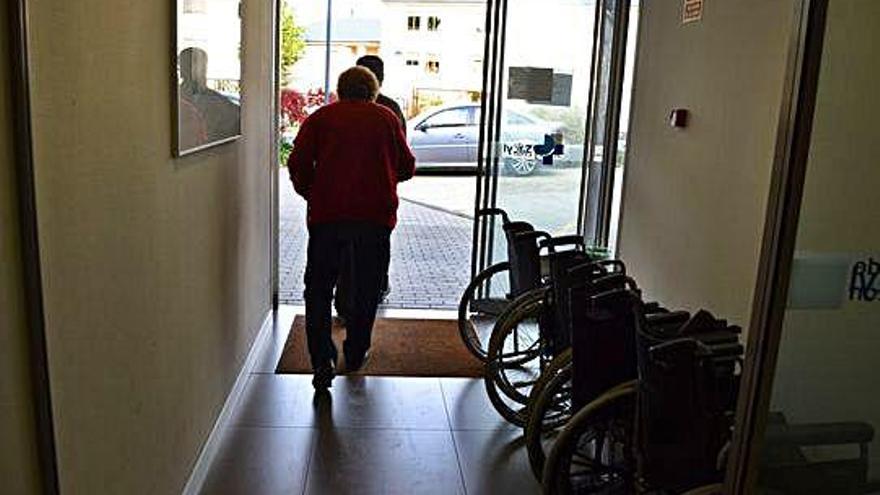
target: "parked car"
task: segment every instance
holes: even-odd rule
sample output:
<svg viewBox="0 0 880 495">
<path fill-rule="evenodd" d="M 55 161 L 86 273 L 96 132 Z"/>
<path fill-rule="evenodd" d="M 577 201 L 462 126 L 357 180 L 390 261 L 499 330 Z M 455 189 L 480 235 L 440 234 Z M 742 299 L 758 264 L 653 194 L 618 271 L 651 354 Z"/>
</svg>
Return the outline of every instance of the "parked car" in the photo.
<svg viewBox="0 0 880 495">
<path fill-rule="evenodd" d="M 429 110 L 410 120 L 408 132 L 409 141 L 416 158 L 416 170 L 475 170 L 477 166 L 477 152 L 479 140 L 480 106 L 476 104 L 462 104 L 442 107 Z M 522 176 L 532 175 L 543 159 L 535 153 L 534 146 L 543 144 L 547 135 L 561 134 L 562 125 L 545 121 L 512 109 L 504 110 L 501 128 L 500 151 L 505 173 Z"/>
</svg>

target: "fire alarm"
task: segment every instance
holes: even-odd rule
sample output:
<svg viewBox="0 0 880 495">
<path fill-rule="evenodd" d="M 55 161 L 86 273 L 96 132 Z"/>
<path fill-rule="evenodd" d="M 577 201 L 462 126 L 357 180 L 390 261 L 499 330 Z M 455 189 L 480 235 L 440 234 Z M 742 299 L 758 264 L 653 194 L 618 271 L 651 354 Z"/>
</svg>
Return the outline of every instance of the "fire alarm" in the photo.
<svg viewBox="0 0 880 495">
<path fill-rule="evenodd" d="M 685 109 L 673 109 L 669 116 L 669 123 L 671 127 L 678 128 L 683 128 L 687 127 L 689 115 L 689 111 Z"/>
</svg>

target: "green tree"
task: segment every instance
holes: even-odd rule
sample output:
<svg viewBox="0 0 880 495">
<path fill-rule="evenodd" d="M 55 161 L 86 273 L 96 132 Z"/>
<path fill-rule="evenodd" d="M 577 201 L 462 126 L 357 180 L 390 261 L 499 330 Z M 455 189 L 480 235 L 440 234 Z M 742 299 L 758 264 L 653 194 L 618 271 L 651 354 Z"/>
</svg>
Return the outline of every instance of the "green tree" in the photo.
<svg viewBox="0 0 880 495">
<path fill-rule="evenodd" d="M 288 86 L 291 72 L 293 66 L 301 57 L 305 49 L 304 28 L 296 24 L 294 14 L 290 7 L 285 3 L 282 9 L 281 38 L 281 78 L 284 86 Z"/>
</svg>

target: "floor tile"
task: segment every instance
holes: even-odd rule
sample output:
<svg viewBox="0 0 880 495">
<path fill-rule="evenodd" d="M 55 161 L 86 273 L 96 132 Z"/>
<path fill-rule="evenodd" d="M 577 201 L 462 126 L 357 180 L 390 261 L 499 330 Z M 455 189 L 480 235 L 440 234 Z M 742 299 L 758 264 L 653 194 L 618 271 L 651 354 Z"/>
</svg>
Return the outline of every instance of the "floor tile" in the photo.
<svg viewBox="0 0 880 495">
<path fill-rule="evenodd" d="M 290 332 L 296 314 L 304 314 L 303 308 L 285 305 L 280 305 L 275 317 L 275 322 L 265 345 L 252 370 L 253 373 L 274 373 L 276 367 Z"/>
<path fill-rule="evenodd" d="M 449 425 L 439 380 L 435 378 L 423 378 L 342 376 L 337 377 L 330 392 L 328 407 L 323 408 L 316 406 L 310 375 L 291 375 L 253 374 L 250 379 L 234 420 L 235 424 L 243 426 L 308 427 L 320 425 L 333 425 L 346 428 L 387 428 L 433 430 L 449 430 Z"/>
<path fill-rule="evenodd" d="M 383 495 L 391 494 L 424 495 L 452 495 L 464 493 L 455 449 L 450 432 L 405 430 L 366 430 L 334 428 L 323 430 L 319 433 L 309 473 L 306 493 L 318 495 L 332 494 Z"/>
<path fill-rule="evenodd" d="M 506 421 L 497 413 L 486 395 L 485 387 L 482 379 L 456 378 L 444 378 L 440 379 L 452 430 L 490 430 L 501 429 L 518 430 L 516 426 Z"/>
<path fill-rule="evenodd" d="M 271 427 L 307 427 L 312 425 L 311 403 L 312 391 L 310 376 L 298 375 L 253 374 L 249 377 L 245 391 L 236 409 L 232 422 L 236 426 Z"/>
<path fill-rule="evenodd" d="M 220 451 L 211 468 L 201 493 L 205 495 L 252 495 L 301 494 L 305 488 L 306 474 L 313 449 L 316 432 L 311 429 L 232 428 L 228 430 Z"/>
<path fill-rule="evenodd" d="M 522 435 L 520 431 L 497 430 L 493 431 L 457 431 L 453 432 L 468 495 L 499 494 L 511 494 L 524 495 L 541 493 L 540 485 L 531 473 L 525 448 L 522 442 Z"/>
</svg>

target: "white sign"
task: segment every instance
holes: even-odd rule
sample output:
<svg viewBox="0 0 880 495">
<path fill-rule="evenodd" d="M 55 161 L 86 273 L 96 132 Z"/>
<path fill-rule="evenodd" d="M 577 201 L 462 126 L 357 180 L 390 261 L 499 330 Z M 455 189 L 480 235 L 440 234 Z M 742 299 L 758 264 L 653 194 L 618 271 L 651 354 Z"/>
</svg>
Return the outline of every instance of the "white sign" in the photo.
<svg viewBox="0 0 880 495">
<path fill-rule="evenodd" d="M 832 253 L 817 253 L 799 252 L 794 256 L 790 281 L 788 309 L 838 309 L 846 305 L 873 303 L 880 302 L 880 258 L 876 254 Z"/>
<path fill-rule="evenodd" d="M 682 23 L 686 24 L 699 21 L 702 19 L 704 4 L 704 0 L 683 0 Z"/>
</svg>

